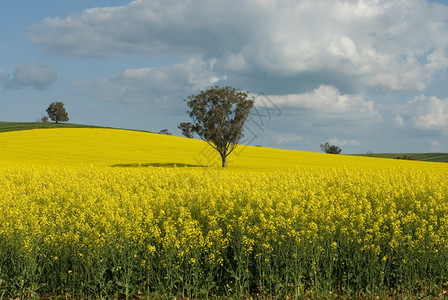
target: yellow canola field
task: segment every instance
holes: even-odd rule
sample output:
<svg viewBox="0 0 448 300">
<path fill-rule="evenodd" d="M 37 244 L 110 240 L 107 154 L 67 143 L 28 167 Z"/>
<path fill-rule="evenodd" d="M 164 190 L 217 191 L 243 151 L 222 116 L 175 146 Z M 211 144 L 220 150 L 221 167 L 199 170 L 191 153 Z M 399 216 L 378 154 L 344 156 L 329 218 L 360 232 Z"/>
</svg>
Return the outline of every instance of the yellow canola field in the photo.
<svg viewBox="0 0 448 300">
<path fill-rule="evenodd" d="M 160 166 L 210 166 L 217 167 L 221 164 L 219 154 L 204 141 L 144 132 L 112 129 L 78 128 L 62 128 L 58 129 L 40 129 L 0 133 L 0 166 L 86 166 L 90 165 L 101 166 L 145 166 L 149 165 Z M 418 162 L 339 155 L 283 150 L 268 148 L 240 145 L 228 158 L 228 167 L 234 169 L 270 170 L 298 168 L 349 168 L 396 167 L 400 166 L 418 168 L 446 168 L 446 164 Z"/>
<path fill-rule="evenodd" d="M 367 170 L 357 169 L 301 169 L 269 172 L 247 171 L 232 171 L 210 168 L 109 168 L 92 166 L 79 168 L 18 167 L 2 168 L 0 173 L 0 286 L 8 299 L 40 292 L 79 298 L 93 298 L 117 295 L 159 294 L 174 297 L 200 298 L 231 295 L 243 298 L 256 291 L 258 295 L 301 298 L 310 292 L 321 293 L 354 295 L 416 289 L 421 294 L 428 287 L 443 289 L 448 277 L 448 171 L 440 169 L 436 171 L 405 168 Z"/>
<path fill-rule="evenodd" d="M 10 299 L 49 295 L 71 298 L 138 298 L 162 295 L 169 298 L 215 298 L 219 296 L 239 299 L 252 296 L 279 298 L 334 298 L 341 294 L 348 297 L 414 293 L 442 297 L 448 288 L 448 171 L 445 164 L 344 156 L 243 146 L 229 157 L 229 169 L 221 169 L 218 155 L 203 141 L 133 131 L 106 129 L 47 129 L 0 133 L 0 298 Z M 149 166 L 132 169 L 126 166 Z"/>
</svg>

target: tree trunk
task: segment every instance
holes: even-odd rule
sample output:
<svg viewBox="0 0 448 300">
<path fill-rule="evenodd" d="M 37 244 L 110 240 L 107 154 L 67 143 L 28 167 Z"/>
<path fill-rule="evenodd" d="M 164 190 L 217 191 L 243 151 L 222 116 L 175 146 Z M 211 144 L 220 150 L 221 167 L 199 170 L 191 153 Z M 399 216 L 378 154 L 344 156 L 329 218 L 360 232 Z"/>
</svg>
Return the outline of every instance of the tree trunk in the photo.
<svg viewBox="0 0 448 300">
<path fill-rule="evenodd" d="M 225 168 L 226 166 L 226 156 L 222 154 L 221 153 L 222 163 L 222 167 Z"/>
</svg>

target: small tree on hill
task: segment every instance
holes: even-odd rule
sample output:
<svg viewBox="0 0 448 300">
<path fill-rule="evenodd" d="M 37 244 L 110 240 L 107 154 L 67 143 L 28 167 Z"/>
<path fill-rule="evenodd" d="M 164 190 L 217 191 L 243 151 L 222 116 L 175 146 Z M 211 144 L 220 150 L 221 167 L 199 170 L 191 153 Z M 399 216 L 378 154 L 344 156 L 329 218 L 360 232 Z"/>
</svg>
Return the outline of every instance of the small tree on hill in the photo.
<svg viewBox="0 0 448 300">
<path fill-rule="evenodd" d="M 192 124 L 189 122 L 183 122 L 179 124 L 178 128 L 181 129 L 183 135 L 188 138 L 193 138 L 194 134 L 193 129 L 193 124 Z"/>
<path fill-rule="evenodd" d="M 54 120 L 55 122 L 56 123 L 61 122 L 65 122 L 69 120 L 68 114 L 66 111 L 62 102 L 54 102 L 49 105 L 49 106 L 46 111 L 53 122 Z"/>
<path fill-rule="evenodd" d="M 172 135 L 170 131 L 167 129 L 163 129 L 159 131 L 159 134 L 170 135 Z"/>
<path fill-rule="evenodd" d="M 192 132 L 197 134 L 212 147 L 219 152 L 222 162 L 222 167 L 226 167 L 226 158 L 237 146 L 240 140 L 243 136 L 243 127 L 254 104 L 254 99 L 248 99 L 248 94 L 228 86 L 222 88 L 215 86 L 196 95 L 192 95 L 188 97 L 188 105 L 190 110 L 187 112 L 192 119 Z"/>
<path fill-rule="evenodd" d="M 321 144 L 320 146 L 321 150 L 325 152 L 325 153 L 334 154 L 340 154 L 342 150 L 338 146 L 334 145 L 330 145 L 327 141 L 325 144 Z"/>
</svg>

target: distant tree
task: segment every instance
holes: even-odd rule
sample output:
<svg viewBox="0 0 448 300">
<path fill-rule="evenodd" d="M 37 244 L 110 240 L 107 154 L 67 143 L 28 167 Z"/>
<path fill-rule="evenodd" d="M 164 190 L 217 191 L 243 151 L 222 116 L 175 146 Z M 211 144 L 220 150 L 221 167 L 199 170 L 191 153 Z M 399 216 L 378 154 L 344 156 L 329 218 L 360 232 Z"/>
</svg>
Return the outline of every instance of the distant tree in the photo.
<svg viewBox="0 0 448 300">
<path fill-rule="evenodd" d="M 334 154 L 340 154 L 342 150 L 338 146 L 334 145 L 330 145 L 327 141 L 325 144 L 321 144 L 320 146 L 321 150 L 325 152 L 325 153 Z"/>
<path fill-rule="evenodd" d="M 55 122 L 56 123 L 61 122 L 65 122 L 69 120 L 68 114 L 66 111 L 62 102 L 54 102 L 49 105 L 49 106 L 46 111 L 53 122 L 54 120 Z"/>
<path fill-rule="evenodd" d="M 410 156 L 404 155 L 402 156 L 398 156 L 394 158 L 396 159 L 411 160 L 412 160 L 414 159 Z"/>
<path fill-rule="evenodd" d="M 242 92 L 228 86 L 221 88 L 216 86 L 204 91 L 202 91 L 198 94 L 189 96 L 188 106 L 191 109 L 187 112 L 192 119 L 192 131 L 197 134 L 212 147 L 219 152 L 222 162 L 222 167 L 226 167 L 226 158 L 237 146 L 240 140 L 243 136 L 243 127 L 254 104 L 253 98 L 248 99 L 248 92 Z"/>
<path fill-rule="evenodd" d="M 49 119 L 47 116 L 43 116 L 41 119 L 41 122 L 46 123 L 48 123 Z"/>
<path fill-rule="evenodd" d="M 193 138 L 194 134 L 193 129 L 193 124 L 192 124 L 189 122 L 183 122 L 179 124 L 178 128 L 181 129 L 183 135 L 188 138 Z"/>
<path fill-rule="evenodd" d="M 163 129 L 159 131 L 159 134 L 170 135 L 172 135 L 170 131 L 167 129 Z"/>
</svg>

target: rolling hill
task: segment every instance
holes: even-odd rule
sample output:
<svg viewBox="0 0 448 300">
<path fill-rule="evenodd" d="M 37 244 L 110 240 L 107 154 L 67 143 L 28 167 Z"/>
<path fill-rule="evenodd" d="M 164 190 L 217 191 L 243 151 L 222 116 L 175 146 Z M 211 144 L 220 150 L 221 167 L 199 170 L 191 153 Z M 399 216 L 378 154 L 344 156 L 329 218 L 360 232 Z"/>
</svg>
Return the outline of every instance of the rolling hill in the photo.
<svg viewBox="0 0 448 300">
<path fill-rule="evenodd" d="M 0 166 L 86 166 L 91 165 L 109 167 L 134 167 L 157 166 L 170 167 L 174 166 L 199 167 L 220 167 L 220 161 L 219 154 L 203 141 L 147 132 L 95 127 L 70 124 L 54 124 L 44 124 L 46 129 L 33 127 L 40 123 L 0 123 L 0 149 Z M 305 168 L 365 168 L 411 166 L 417 168 L 421 167 L 444 168 L 446 164 L 412 161 L 383 159 L 379 158 L 343 155 L 335 155 L 240 145 L 228 158 L 229 169 L 273 170 L 278 169 Z"/>
<path fill-rule="evenodd" d="M 0 132 L 17 131 L 35 129 L 39 129 L 62 128 L 105 128 L 103 127 L 89 125 L 85 125 L 68 123 L 61 123 L 55 124 L 57 123 L 43 122 L 0 122 Z"/>
<path fill-rule="evenodd" d="M 360 156 L 364 156 L 380 158 L 386 158 L 393 159 L 406 157 L 407 159 L 420 161 L 437 162 L 448 162 L 448 153 L 439 153 L 435 152 L 433 153 L 386 153 L 368 154 L 364 154 Z"/>
</svg>

